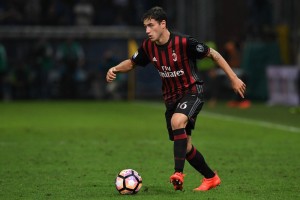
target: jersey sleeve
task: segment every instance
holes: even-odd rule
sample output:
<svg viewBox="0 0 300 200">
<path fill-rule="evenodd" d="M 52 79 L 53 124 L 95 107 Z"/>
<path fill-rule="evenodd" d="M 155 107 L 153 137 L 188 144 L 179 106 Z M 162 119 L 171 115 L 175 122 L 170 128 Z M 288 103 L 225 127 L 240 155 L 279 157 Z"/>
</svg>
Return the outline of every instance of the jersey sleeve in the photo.
<svg viewBox="0 0 300 200">
<path fill-rule="evenodd" d="M 141 66 L 146 66 L 150 61 L 145 52 L 142 46 L 135 52 L 135 54 L 131 57 L 131 61 L 135 64 Z"/>
<path fill-rule="evenodd" d="M 201 59 L 207 56 L 210 51 L 210 48 L 206 45 L 203 43 L 198 42 L 195 38 L 191 37 L 189 37 L 188 40 L 188 44 L 187 51 L 191 57 L 192 57 L 196 59 Z"/>
</svg>

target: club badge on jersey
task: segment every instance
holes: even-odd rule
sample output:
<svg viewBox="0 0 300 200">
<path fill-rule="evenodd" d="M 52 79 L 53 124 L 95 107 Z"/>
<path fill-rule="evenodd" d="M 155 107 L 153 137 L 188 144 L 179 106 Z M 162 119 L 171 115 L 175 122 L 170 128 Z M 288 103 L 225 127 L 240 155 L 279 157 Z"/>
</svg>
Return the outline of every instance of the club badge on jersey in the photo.
<svg viewBox="0 0 300 200">
<path fill-rule="evenodd" d="M 196 46 L 196 48 L 197 52 L 201 53 L 204 52 L 204 48 L 203 45 L 199 44 Z"/>
</svg>

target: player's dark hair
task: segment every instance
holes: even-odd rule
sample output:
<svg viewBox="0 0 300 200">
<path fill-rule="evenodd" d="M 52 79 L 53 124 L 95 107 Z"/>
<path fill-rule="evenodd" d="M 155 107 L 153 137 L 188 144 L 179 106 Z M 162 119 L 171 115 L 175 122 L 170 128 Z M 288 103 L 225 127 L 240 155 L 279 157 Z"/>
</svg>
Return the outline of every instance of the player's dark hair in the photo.
<svg viewBox="0 0 300 200">
<path fill-rule="evenodd" d="M 153 19 L 159 22 L 159 23 L 163 21 L 164 19 L 167 23 L 167 17 L 166 12 L 163 10 L 164 9 L 158 6 L 157 6 L 155 7 L 154 7 L 150 9 L 145 13 L 144 14 L 141 20 L 142 20 L 143 23 L 145 21 L 143 20 L 149 19 Z"/>
</svg>

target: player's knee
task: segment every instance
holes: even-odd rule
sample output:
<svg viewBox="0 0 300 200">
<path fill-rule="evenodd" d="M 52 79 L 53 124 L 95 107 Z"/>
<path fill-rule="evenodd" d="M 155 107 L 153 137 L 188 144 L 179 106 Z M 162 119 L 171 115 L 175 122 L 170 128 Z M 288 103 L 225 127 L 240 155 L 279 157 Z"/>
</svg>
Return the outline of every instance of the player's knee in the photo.
<svg viewBox="0 0 300 200">
<path fill-rule="evenodd" d="M 173 130 L 184 128 L 184 126 L 178 121 L 174 121 L 176 120 L 172 121 L 172 125 L 171 123 L 172 127 Z"/>
<path fill-rule="evenodd" d="M 172 129 L 174 130 L 182 128 L 186 128 L 185 127 L 187 123 L 187 120 L 184 115 L 182 118 L 182 116 L 176 115 L 172 117 L 171 122 Z"/>
</svg>

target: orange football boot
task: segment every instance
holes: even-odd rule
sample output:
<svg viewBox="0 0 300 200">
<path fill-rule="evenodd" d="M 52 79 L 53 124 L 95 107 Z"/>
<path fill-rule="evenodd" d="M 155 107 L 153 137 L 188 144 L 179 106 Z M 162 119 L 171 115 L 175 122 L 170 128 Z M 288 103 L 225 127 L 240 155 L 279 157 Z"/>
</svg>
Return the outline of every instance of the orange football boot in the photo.
<svg viewBox="0 0 300 200">
<path fill-rule="evenodd" d="M 251 101 L 247 100 L 244 100 L 240 102 L 238 106 L 238 107 L 242 109 L 246 109 L 250 107 L 251 105 Z"/>
<path fill-rule="evenodd" d="M 176 172 L 170 177 L 170 181 L 173 185 L 175 190 L 181 190 L 183 189 L 183 185 L 184 179 L 185 174 L 184 174 L 180 172 Z"/>
<path fill-rule="evenodd" d="M 202 183 L 199 187 L 195 188 L 194 191 L 206 191 L 216 187 L 221 184 L 221 180 L 217 174 L 216 172 L 215 175 L 215 176 L 211 178 L 203 178 Z"/>
</svg>

